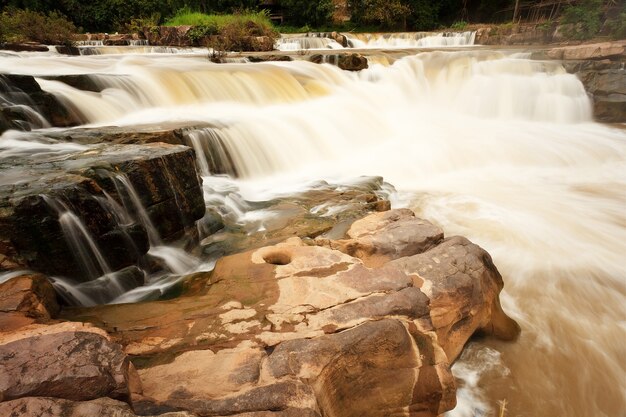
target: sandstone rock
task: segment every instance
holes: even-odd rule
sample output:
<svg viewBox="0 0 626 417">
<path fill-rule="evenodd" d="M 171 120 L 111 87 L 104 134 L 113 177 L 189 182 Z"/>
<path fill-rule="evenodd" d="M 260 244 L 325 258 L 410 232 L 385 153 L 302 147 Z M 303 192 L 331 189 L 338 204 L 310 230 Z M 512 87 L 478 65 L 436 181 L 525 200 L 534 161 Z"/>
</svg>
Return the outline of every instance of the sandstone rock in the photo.
<svg viewBox="0 0 626 417">
<path fill-rule="evenodd" d="M 323 415 L 340 417 L 405 415 L 436 416 L 455 406 L 455 387 L 449 366 L 472 334 L 482 332 L 509 339 L 516 336 L 520 328 L 503 313 L 497 298 L 503 281 L 487 252 L 459 236 L 442 241 L 441 230 L 417 218 L 409 210 L 373 214 L 354 223 L 345 242 L 362 240 L 392 261 L 366 266 L 361 259 L 331 248 L 338 243 L 327 239 L 327 246 L 317 246 L 297 238 L 219 259 L 214 271 L 193 295 L 168 301 L 72 310 L 71 317 L 104 326 L 136 361 L 144 391 L 132 401 L 143 414 L 183 409 L 204 416 L 244 415 L 261 416 Z M 397 248 L 392 250 L 392 240 L 397 238 Z"/>
<path fill-rule="evenodd" d="M 25 316 L 40 319 L 49 319 L 55 316 L 59 311 L 59 307 L 54 289 L 45 276 L 37 274 L 26 274 L 11 279 L 3 283 L 0 283 L 0 313 L 20 313 Z"/>
<path fill-rule="evenodd" d="M 508 341 L 516 338 L 520 331 L 519 326 L 502 311 L 498 295 L 503 286 L 502 278 L 486 251 L 462 237 L 452 237 L 427 252 L 393 261 L 389 263 L 403 270 L 414 279 L 414 285 L 422 290 L 430 299 L 430 315 L 441 345 L 451 361 L 457 358 L 469 337 L 477 331 L 484 332 Z"/>
<path fill-rule="evenodd" d="M 89 401 L 81 402 L 76 402 L 64 399 L 45 397 L 28 397 L 4 402 L 0 402 L 0 415 L 8 417 L 28 417 L 32 416 L 45 417 L 136 417 L 130 406 L 126 403 L 108 398 L 101 398 Z M 195 417 L 187 412 L 172 412 L 159 415 L 162 417 Z"/>
<path fill-rule="evenodd" d="M 128 374 L 129 363 L 120 346 L 111 342 L 99 331 L 93 331 L 88 327 L 69 326 L 68 323 L 41 327 L 28 328 L 0 336 L 0 355 L 3 359 L 0 365 L 0 398 L 5 401 L 30 396 L 48 396 L 80 401 L 93 399 L 105 396 L 125 400 L 129 399 Z"/>
<path fill-rule="evenodd" d="M 359 258 L 368 266 L 380 265 L 390 260 L 421 253 L 439 243 L 443 238 L 443 231 L 428 221 L 416 218 L 413 212 L 407 209 L 400 209 L 374 214 L 357 221 L 351 226 L 347 233 L 348 239 L 335 241 L 319 240 L 320 244 L 326 245 Z"/>
<path fill-rule="evenodd" d="M 577 60 L 602 59 L 618 57 L 626 55 L 626 41 L 619 41 L 615 42 L 607 42 L 560 47 L 551 49 L 547 52 L 547 56 L 552 59 Z"/>
</svg>

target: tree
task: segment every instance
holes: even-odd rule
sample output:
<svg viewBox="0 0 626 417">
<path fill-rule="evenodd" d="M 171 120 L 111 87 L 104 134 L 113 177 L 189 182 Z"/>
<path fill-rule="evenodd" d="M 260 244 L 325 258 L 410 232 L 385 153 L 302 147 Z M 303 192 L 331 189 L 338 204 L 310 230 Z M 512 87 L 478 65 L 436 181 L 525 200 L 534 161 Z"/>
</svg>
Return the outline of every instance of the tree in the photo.
<svg viewBox="0 0 626 417">
<path fill-rule="evenodd" d="M 281 5 L 284 9 L 284 16 L 287 23 L 299 26 L 309 25 L 312 26 L 320 26 L 327 24 L 331 21 L 334 8 L 332 0 L 308 1 L 310 0 L 282 0 Z"/>
</svg>

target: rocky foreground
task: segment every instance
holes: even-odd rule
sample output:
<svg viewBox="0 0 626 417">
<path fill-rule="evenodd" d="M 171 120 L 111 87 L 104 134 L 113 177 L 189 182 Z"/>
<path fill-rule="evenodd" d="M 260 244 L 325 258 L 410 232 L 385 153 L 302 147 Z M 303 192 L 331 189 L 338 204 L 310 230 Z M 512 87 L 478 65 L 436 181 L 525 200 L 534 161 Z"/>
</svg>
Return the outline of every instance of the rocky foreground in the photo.
<svg viewBox="0 0 626 417">
<path fill-rule="evenodd" d="M 200 283 L 175 300 L 63 310 L 60 314 L 50 284 L 40 275 L 22 275 L 0 285 L 0 324 L 12 322 L 12 330 L 0 333 L 0 415 L 91 416 L 163 415 L 168 416 L 435 416 L 455 407 L 455 382 L 449 368 L 471 336 L 478 333 L 510 340 L 517 336 L 520 327 L 501 310 L 498 295 L 504 284 L 488 253 L 463 237 L 444 238 L 442 230 L 405 209 L 377 212 L 353 223 L 343 239 L 293 239 L 219 259 L 214 271 L 194 278 Z"/>
</svg>

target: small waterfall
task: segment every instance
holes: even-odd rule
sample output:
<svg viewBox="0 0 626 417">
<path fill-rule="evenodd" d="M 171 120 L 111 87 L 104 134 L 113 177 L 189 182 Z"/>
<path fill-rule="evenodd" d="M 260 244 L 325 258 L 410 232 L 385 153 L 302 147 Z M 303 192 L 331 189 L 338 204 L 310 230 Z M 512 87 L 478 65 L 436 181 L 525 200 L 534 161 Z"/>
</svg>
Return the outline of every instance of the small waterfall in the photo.
<svg viewBox="0 0 626 417">
<path fill-rule="evenodd" d="M 207 176 L 217 174 L 225 174 L 237 177 L 237 171 L 234 165 L 224 138 L 219 129 L 215 128 L 205 128 L 191 131 L 185 134 L 189 146 L 193 147 L 196 153 L 197 162 L 202 176 Z"/>
<path fill-rule="evenodd" d="M 370 34 L 359 34 L 347 33 L 348 41 L 352 48 L 429 48 L 452 47 L 469 46 L 474 45 L 475 39 L 475 32 L 471 31 L 465 32 L 441 32 L 437 33 L 429 32 L 417 32 Z"/>
<path fill-rule="evenodd" d="M 146 39 L 132 39 L 130 40 L 129 41 L 129 45 L 132 46 L 149 46 L 149 41 Z"/>
<path fill-rule="evenodd" d="M 27 131 L 34 129 L 51 127 L 49 123 L 42 115 L 37 112 L 35 104 L 31 99 L 29 95 L 13 84 L 7 76 L 0 74 L 0 123 L 4 118 L 12 122 L 13 126 L 9 127 Z M 0 124 L 0 132 L 3 126 Z"/>
<path fill-rule="evenodd" d="M 80 41 L 76 41 L 76 43 L 75 43 L 77 47 L 89 46 L 94 47 L 100 47 L 104 46 L 104 41 L 102 40 L 82 40 Z"/>
<path fill-rule="evenodd" d="M 80 218 L 74 214 L 68 206 L 59 199 L 55 199 L 45 195 L 41 195 L 44 200 L 58 215 L 58 219 L 66 241 L 80 267 L 88 280 L 92 280 L 103 275 L 112 273 L 111 269 L 97 244 Z"/>
<path fill-rule="evenodd" d="M 334 40 L 326 37 L 306 36 L 283 36 L 277 40 L 275 48 L 281 51 L 315 50 L 316 49 L 344 49 L 343 46 Z"/>
<path fill-rule="evenodd" d="M 137 220 L 143 225 L 147 232 L 149 238 L 150 246 L 149 255 L 159 259 L 164 262 L 167 267 L 172 273 L 181 275 L 192 272 L 202 266 L 200 260 L 192 256 L 181 249 L 164 245 L 164 244 L 140 199 L 140 198 L 127 176 L 120 174 L 113 174 L 112 178 L 118 193 L 123 203 L 125 211 L 127 217 L 135 216 Z"/>
<path fill-rule="evenodd" d="M 158 46 L 150 46 L 147 40 L 129 40 L 129 46 L 82 46 L 78 48 L 81 56 L 106 55 L 143 55 L 148 54 L 179 55 L 199 55 L 206 56 L 207 52 L 206 48 L 190 47 Z"/>
</svg>

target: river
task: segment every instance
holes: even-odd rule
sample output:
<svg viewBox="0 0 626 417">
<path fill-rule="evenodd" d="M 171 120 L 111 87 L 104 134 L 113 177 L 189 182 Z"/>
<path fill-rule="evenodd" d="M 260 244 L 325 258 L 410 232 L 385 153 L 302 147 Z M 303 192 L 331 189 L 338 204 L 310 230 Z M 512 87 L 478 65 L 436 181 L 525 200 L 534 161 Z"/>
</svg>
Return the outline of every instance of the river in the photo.
<svg viewBox="0 0 626 417">
<path fill-rule="evenodd" d="M 626 129 L 593 122 L 591 104 L 580 81 L 555 62 L 532 61 L 523 54 L 472 48 L 406 53 L 401 59 L 371 59 L 369 69 L 354 74 L 329 65 L 316 65 L 300 59 L 292 62 L 212 64 L 195 50 L 188 54 L 147 53 L 145 46 L 140 52 L 67 57 L 54 54 L 18 54 L 0 57 L 0 71 L 36 75 L 42 87 L 70 105 L 86 126 L 123 126 L 185 124 L 209 124 L 210 135 L 199 136 L 199 142 L 217 136 L 233 161 L 240 178 L 229 179 L 245 200 L 263 200 L 287 190 L 297 190 L 310 181 L 324 179 L 335 181 L 362 175 L 379 175 L 395 186 L 394 207 L 408 207 L 442 227 L 448 235 L 462 234 L 488 250 L 504 278 L 503 307 L 523 327 L 520 340 L 510 343 L 474 339 L 453 369 L 460 382 L 457 409 L 447 414 L 451 417 L 495 416 L 505 399 L 508 417 L 568 416 L 625 417 L 626 413 Z M 104 88 L 101 93 L 80 91 L 46 77 L 64 74 L 90 74 Z M 205 167 L 205 183 L 211 183 Z"/>
</svg>

